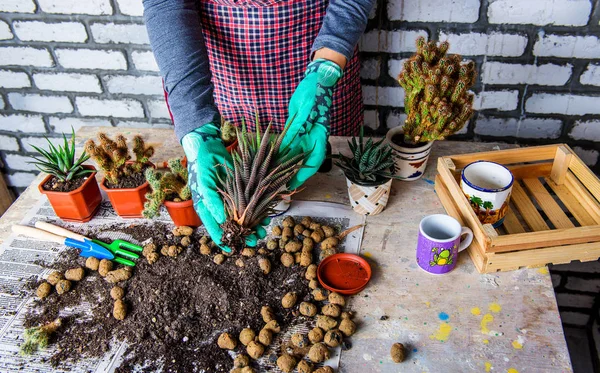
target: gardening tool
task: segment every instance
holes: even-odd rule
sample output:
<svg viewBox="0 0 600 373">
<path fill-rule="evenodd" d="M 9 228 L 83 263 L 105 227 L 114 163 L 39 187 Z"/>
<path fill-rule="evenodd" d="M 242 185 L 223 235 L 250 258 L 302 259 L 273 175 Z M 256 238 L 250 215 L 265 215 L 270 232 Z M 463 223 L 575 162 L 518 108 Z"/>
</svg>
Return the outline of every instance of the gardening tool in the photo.
<svg viewBox="0 0 600 373">
<path fill-rule="evenodd" d="M 141 252 L 144 250 L 141 246 L 122 240 L 113 240 L 110 244 L 94 239 L 89 239 L 89 238 L 70 231 L 66 229 L 47 222 L 37 221 L 35 227 L 48 232 L 72 238 L 76 240 L 89 242 L 94 244 L 99 245 L 108 250 L 115 256 L 113 260 L 117 263 L 129 266 L 135 266 L 135 263 L 131 259 L 138 259 L 139 255 L 134 252 Z"/>
<path fill-rule="evenodd" d="M 80 240 L 51 233 L 45 230 L 27 226 L 19 225 L 13 225 L 11 230 L 15 233 L 25 235 L 34 238 L 55 242 L 70 247 L 76 248 L 81 250 L 80 256 L 85 257 L 94 257 L 100 259 L 106 259 L 110 260 L 114 259 L 114 255 L 107 249 L 90 241 L 84 240 Z"/>
</svg>

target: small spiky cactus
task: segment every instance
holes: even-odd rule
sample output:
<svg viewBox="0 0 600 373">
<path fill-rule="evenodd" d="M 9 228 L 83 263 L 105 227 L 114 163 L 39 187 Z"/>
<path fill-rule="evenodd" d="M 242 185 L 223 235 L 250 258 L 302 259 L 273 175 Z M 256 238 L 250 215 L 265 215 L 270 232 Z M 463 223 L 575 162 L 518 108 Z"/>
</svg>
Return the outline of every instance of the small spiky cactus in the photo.
<svg viewBox="0 0 600 373">
<path fill-rule="evenodd" d="M 86 142 L 85 149 L 90 156 L 97 164 L 100 169 L 104 171 L 105 176 L 109 183 L 113 184 L 117 184 L 119 179 L 122 177 L 141 172 L 145 166 L 149 163 L 149 159 L 154 153 L 154 148 L 151 146 L 146 146 L 141 136 L 136 135 L 133 140 L 134 146 L 133 151 L 136 158 L 132 163 L 126 164 L 131 158 L 128 150 L 126 138 L 122 134 L 118 134 L 113 142 L 105 133 L 98 133 L 99 146 L 91 139 Z"/>
<path fill-rule="evenodd" d="M 25 356 L 30 355 L 36 352 L 40 349 L 44 349 L 48 346 L 50 337 L 62 324 L 61 319 L 57 319 L 52 322 L 46 324 L 42 326 L 38 327 L 29 328 L 25 330 L 24 335 L 25 342 L 21 345 L 20 350 L 20 354 Z"/>
<path fill-rule="evenodd" d="M 146 194 L 147 201 L 144 204 L 143 216 L 147 218 L 153 218 L 159 215 L 160 206 L 166 201 L 175 201 L 177 202 L 191 200 L 191 191 L 188 184 L 188 172 L 187 168 L 183 166 L 180 158 L 168 160 L 168 167 L 170 171 L 162 173 L 152 168 L 147 168 L 145 172 L 145 176 L 152 189 L 151 193 Z"/>
<path fill-rule="evenodd" d="M 235 126 L 230 122 L 223 119 L 221 125 L 221 138 L 225 144 L 225 145 L 229 145 L 231 144 L 236 140 L 237 136 L 236 126 Z"/>
<path fill-rule="evenodd" d="M 221 186 L 218 190 L 224 199 L 227 218 L 226 222 L 222 225 L 223 232 L 222 243 L 235 250 L 243 247 L 245 237 L 252 232 L 252 228 L 271 213 L 274 206 L 284 197 L 294 193 L 289 191 L 287 185 L 300 169 L 306 157 L 305 153 L 295 154 L 288 148 L 281 147 L 287 128 L 278 135 L 271 135 L 271 123 L 262 135 L 257 117 L 256 134 L 247 132 L 245 124 L 237 135 L 239 147 L 232 153 L 233 168 L 224 165 L 226 173 L 225 180 L 220 180 Z"/>
<path fill-rule="evenodd" d="M 412 143 L 427 142 L 435 140 L 442 140 L 460 130 L 472 115 L 473 94 L 467 91 L 475 82 L 476 75 L 475 64 L 471 61 L 461 65 L 462 57 L 459 55 L 446 55 L 449 45 L 447 41 L 437 44 L 433 41 L 427 42 L 422 36 L 416 40 L 417 53 L 404 62 L 403 69 L 398 78 L 399 83 L 405 89 L 405 111 L 408 116 L 403 127 L 406 141 Z"/>
</svg>

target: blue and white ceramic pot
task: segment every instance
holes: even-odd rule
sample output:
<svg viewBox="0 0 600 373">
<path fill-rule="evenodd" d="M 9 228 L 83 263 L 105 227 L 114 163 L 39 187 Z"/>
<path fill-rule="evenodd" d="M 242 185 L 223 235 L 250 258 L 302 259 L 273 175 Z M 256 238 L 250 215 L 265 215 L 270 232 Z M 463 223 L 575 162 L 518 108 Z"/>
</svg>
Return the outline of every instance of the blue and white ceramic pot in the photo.
<svg viewBox="0 0 600 373">
<path fill-rule="evenodd" d="M 433 143 L 434 142 L 420 143 L 415 145 L 404 142 L 404 137 L 402 127 L 396 127 L 388 130 L 386 137 L 386 142 L 390 144 L 396 156 L 396 174 L 402 181 L 412 181 L 420 179 L 425 171 Z"/>
</svg>

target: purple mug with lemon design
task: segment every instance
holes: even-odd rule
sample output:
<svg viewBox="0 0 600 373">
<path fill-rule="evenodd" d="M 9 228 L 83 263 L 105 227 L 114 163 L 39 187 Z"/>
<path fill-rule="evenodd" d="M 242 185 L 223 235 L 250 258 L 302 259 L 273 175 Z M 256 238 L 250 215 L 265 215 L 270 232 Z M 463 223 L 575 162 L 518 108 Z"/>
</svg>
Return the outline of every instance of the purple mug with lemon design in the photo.
<svg viewBox="0 0 600 373">
<path fill-rule="evenodd" d="M 417 246 L 417 264 L 424 270 L 432 274 L 444 274 L 450 272 L 455 268 L 459 252 L 468 247 L 471 243 L 473 239 L 473 234 L 471 229 L 467 227 L 462 227 L 458 221 L 450 216 L 441 214 L 427 216 L 421 220 L 419 227 L 419 234 Z"/>
</svg>

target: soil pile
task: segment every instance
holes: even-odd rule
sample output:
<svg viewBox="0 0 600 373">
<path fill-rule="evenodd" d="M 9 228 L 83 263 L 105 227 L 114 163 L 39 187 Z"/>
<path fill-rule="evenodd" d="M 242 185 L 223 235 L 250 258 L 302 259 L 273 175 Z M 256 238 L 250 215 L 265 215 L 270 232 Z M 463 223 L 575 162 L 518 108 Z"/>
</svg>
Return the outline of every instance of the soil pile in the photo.
<svg viewBox="0 0 600 373">
<path fill-rule="evenodd" d="M 222 265 L 215 265 L 212 257 L 200 253 L 200 236 L 196 232 L 191 238 L 191 243 L 175 258 L 162 256 L 152 266 L 143 258 L 138 260 L 132 279 L 118 284 L 126 290 L 124 299 L 128 310 L 127 317 L 121 321 L 112 318 L 113 304 L 109 291 L 115 286 L 99 276 L 97 272 L 86 269 L 86 279 L 74 285 L 71 291 L 60 296 L 53 293 L 43 300 L 37 301 L 26 319 L 26 327 L 35 326 L 54 320 L 64 308 L 90 303 L 92 317 L 84 318 L 83 314 L 63 319 L 64 325 L 55 336 L 57 352 L 50 360 L 54 366 L 88 357 L 102 356 L 110 349 L 111 343 L 128 342 L 129 347 L 123 363 L 116 372 L 130 372 L 136 366 L 142 366 L 145 372 L 162 368 L 162 372 L 230 372 L 232 359 L 227 351 L 217 347 L 217 339 L 222 332 L 229 332 L 236 336 L 245 328 L 260 330 L 263 325 L 260 308 L 270 305 L 284 332 L 295 317 L 292 310 L 283 308 L 280 300 L 287 292 L 295 292 L 299 302 L 310 298 L 307 286 L 303 281 L 304 270 L 300 267 L 285 268 L 273 252 L 266 253 L 272 264 L 271 272 L 266 276 L 258 263 L 260 257 L 228 257 Z M 182 237 L 173 236 L 168 225 L 155 224 L 148 226 L 109 227 L 105 230 L 125 232 L 141 242 L 152 238 L 157 247 L 180 244 Z M 85 264 L 85 259 L 77 256 L 76 251 L 71 251 L 57 263 L 51 265 L 53 269 L 62 270 Z M 245 265 L 241 267 L 234 264 L 241 259 Z M 236 348 L 241 352 L 244 346 L 240 345 Z"/>
</svg>

